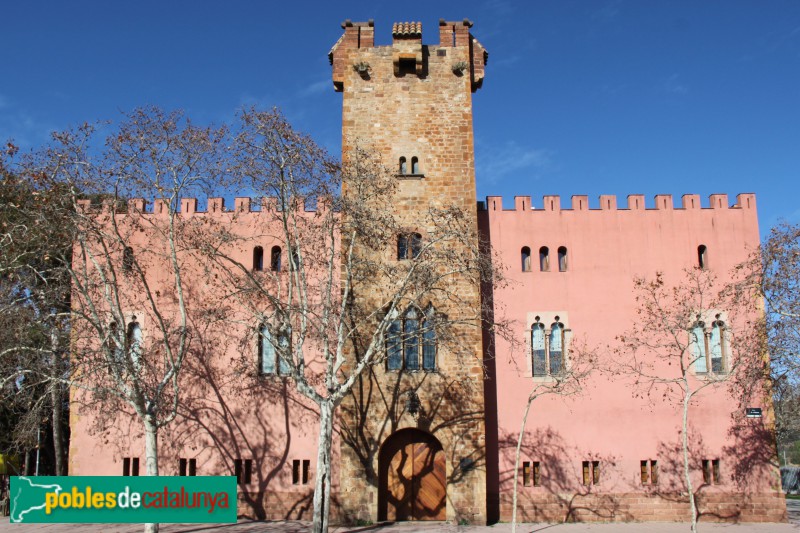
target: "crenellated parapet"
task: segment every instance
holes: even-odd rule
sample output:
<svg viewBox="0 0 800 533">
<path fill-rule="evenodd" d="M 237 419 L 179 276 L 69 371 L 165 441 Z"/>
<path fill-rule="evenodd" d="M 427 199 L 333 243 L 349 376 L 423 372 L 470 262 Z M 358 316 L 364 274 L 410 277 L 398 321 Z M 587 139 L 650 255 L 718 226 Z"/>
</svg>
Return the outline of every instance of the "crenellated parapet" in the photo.
<svg viewBox="0 0 800 533">
<path fill-rule="evenodd" d="M 672 195 L 664 194 L 655 195 L 653 204 L 647 207 L 644 195 L 627 195 L 626 207 L 620 207 L 616 195 L 599 195 L 599 208 L 590 208 L 588 195 L 572 195 L 570 207 L 562 207 L 560 195 L 544 195 L 540 206 L 534 206 L 530 196 L 514 196 L 514 208 L 508 209 L 503 208 L 503 196 L 487 196 L 485 201 L 478 202 L 478 211 L 514 211 L 547 212 L 570 211 L 660 211 L 710 209 L 721 210 L 725 209 L 752 210 L 756 209 L 755 193 L 741 193 L 736 195 L 736 202 L 730 205 L 727 194 L 713 194 L 709 196 L 706 204 L 702 206 L 700 195 L 692 194 L 682 195 L 679 205 L 675 202 Z"/>
<path fill-rule="evenodd" d="M 235 197 L 232 210 L 225 205 L 225 199 L 221 197 L 212 197 L 207 199 L 207 206 L 205 210 L 199 209 L 200 201 L 196 198 L 179 198 L 177 213 L 183 216 L 225 214 L 257 213 L 278 212 L 284 211 L 279 206 L 279 199 L 275 197 L 266 197 L 255 199 L 248 197 Z M 149 215 L 166 216 L 170 213 L 169 200 L 156 197 L 152 202 L 142 198 L 132 198 L 127 201 L 127 212 Z M 320 213 L 326 211 L 328 205 L 325 201 L 319 200 L 314 208 L 308 206 L 304 198 L 295 198 L 289 202 L 290 209 L 296 212 L 309 213 Z M 99 203 L 93 203 L 88 199 L 77 200 L 78 207 L 83 213 L 110 211 L 113 205 L 106 201 Z"/>
<path fill-rule="evenodd" d="M 391 59 L 393 76 L 401 78 L 410 72 L 422 80 L 430 74 L 430 61 L 447 62 L 448 68 L 456 76 L 469 76 L 470 86 L 473 92 L 481 87 L 485 74 L 485 67 L 488 61 L 488 53 L 481 43 L 471 35 L 470 29 L 474 24 L 468 19 L 457 21 L 439 20 L 439 45 L 424 45 L 422 39 L 422 24 L 418 22 L 395 22 L 392 26 L 392 45 L 375 47 L 374 33 L 374 21 L 354 22 L 348 19 L 342 23 L 343 33 L 330 50 L 329 59 L 332 69 L 332 79 L 335 90 L 342 92 L 350 71 L 355 70 L 362 79 L 369 80 L 373 71 L 374 63 L 385 57 Z"/>
</svg>

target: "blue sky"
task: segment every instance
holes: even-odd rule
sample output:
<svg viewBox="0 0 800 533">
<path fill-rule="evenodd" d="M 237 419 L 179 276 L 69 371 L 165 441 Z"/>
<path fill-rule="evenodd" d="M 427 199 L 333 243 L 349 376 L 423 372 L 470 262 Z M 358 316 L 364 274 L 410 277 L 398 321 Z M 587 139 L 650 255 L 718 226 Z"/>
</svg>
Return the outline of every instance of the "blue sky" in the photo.
<svg viewBox="0 0 800 533">
<path fill-rule="evenodd" d="M 386 1 L 293 2 L 219 1 L 4 1 L 0 18 L 0 47 L 4 52 L 0 72 L 0 139 L 13 138 L 26 149 L 46 141 L 49 132 L 85 121 L 118 120 L 121 112 L 146 104 L 185 109 L 197 122 L 227 122 L 241 105 L 279 106 L 298 128 L 308 132 L 335 154 L 340 152 L 341 95 L 332 90 L 327 52 L 341 33 L 341 21 L 375 19 L 377 44 L 389 44 L 392 21 L 421 20 L 424 42 L 436 44 L 438 18 L 474 21 L 473 33 L 490 52 L 484 87 L 474 96 L 478 196 L 495 195 L 532 195 L 536 207 L 544 194 L 588 194 L 594 208 L 599 194 L 646 194 L 650 206 L 654 194 L 720 193 L 756 192 L 762 233 L 781 218 L 800 223 L 800 1 L 720 0 L 658 2 L 642 0 L 571 1 L 567 0 L 513 2 L 502 0 L 446 2 Z"/>
</svg>

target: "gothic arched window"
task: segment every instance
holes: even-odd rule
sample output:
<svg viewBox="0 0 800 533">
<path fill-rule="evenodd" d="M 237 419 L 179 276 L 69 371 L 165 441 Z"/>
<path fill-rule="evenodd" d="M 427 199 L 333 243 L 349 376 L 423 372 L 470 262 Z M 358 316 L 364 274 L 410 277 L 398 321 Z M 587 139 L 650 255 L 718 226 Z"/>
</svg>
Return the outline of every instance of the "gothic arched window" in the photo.
<svg viewBox="0 0 800 533">
<path fill-rule="evenodd" d="M 705 323 L 698 321 L 694 325 L 690 331 L 690 344 L 692 361 L 696 372 L 701 373 L 705 373 L 708 371 L 707 360 L 707 351 L 705 329 Z"/>
<path fill-rule="evenodd" d="M 387 370 L 402 370 L 417 371 L 421 369 L 427 371 L 436 371 L 437 338 L 436 329 L 436 313 L 432 305 L 429 305 L 424 313 L 414 306 L 410 306 L 402 316 L 389 323 L 386 334 L 386 344 Z"/>
</svg>

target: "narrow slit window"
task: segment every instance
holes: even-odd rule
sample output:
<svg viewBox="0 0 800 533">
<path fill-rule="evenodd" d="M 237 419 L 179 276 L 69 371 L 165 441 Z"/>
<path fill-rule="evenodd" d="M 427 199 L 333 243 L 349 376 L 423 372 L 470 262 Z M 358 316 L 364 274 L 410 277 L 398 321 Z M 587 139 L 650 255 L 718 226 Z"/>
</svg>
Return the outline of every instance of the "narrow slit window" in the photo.
<svg viewBox="0 0 800 533">
<path fill-rule="evenodd" d="M 523 486 L 531 486 L 531 463 L 528 461 L 524 461 L 522 466 L 523 482 Z"/>
<path fill-rule="evenodd" d="M 187 474 L 187 459 L 185 458 L 180 458 L 179 461 L 179 476 L 186 476 Z"/>
<path fill-rule="evenodd" d="M 302 461 L 302 484 L 305 484 L 304 485 L 309 483 L 310 471 L 310 460 L 307 460 L 307 459 Z"/>
<path fill-rule="evenodd" d="M 558 264 L 560 272 L 567 272 L 567 248 L 562 246 L 558 248 L 557 252 L 558 254 Z"/>
<path fill-rule="evenodd" d="M 276 272 L 281 272 L 281 255 L 282 251 L 279 246 L 273 246 L 271 250 L 270 263 L 270 270 Z"/>
<path fill-rule="evenodd" d="M 541 486 L 541 473 L 540 462 L 536 461 L 533 464 L 533 486 Z"/>
<path fill-rule="evenodd" d="M 139 459 L 137 456 L 136 458 L 132 458 L 131 467 L 131 475 L 134 476 L 139 476 L 140 472 L 140 468 Z"/>
<path fill-rule="evenodd" d="M 652 460 L 651 463 L 651 483 L 653 484 L 657 484 L 658 482 L 658 463 L 656 460 Z"/>
<path fill-rule="evenodd" d="M 699 245 L 697 249 L 698 259 L 698 267 L 704 270 L 708 268 L 707 246 L 703 245 Z"/>
<path fill-rule="evenodd" d="M 397 260 L 404 260 L 408 258 L 408 235 L 399 235 L 397 239 Z"/>
<path fill-rule="evenodd" d="M 544 246 L 540 248 L 539 253 L 540 267 L 540 271 L 550 271 L 549 260 L 549 251 L 548 247 Z"/>
<path fill-rule="evenodd" d="M 253 250 L 253 263 L 252 270 L 258 272 L 263 271 L 264 263 L 264 252 L 263 247 L 259 246 L 255 246 Z"/>
<path fill-rule="evenodd" d="M 126 457 L 127 458 L 123 458 L 123 476 L 130 476 L 131 474 L 131 459 Z"/>
<path fill-rule="evenodd" d="M 712 465 L 712 478 L 714 484 L 721 484 L 720 459 L 714 459 L 711 461 Z"/>
<path fill-rule="evenodd" d="M 244 483 L 250 483 L 252 479 L 252 463 L 253 463 L 252 459 L 248 459 L 244 461 Z"/>
<path fill-rule="evenodd" d="M 650 480 L 648 465 L 648 461 L 644 460 L 640 462 L 641 474 L 641 484 L 648 484 Z"/>
<path fill-rule="evenodd" d="M 582 469 L 583 485 L 587 486 L 590 485 L 591 481 L 590 462 L 588 461 L 582 461 Z"/>
<path fill-rule="evenodd" d="M 197 459 L 193 458 L 188 460 L 188 475 L 191 476 L 196 476 L 197 474 L 197 467 L 196 460 Z"/>
<path fill-rule="evenodd" d="M 414 175 L 419 175 L 420 173 L 419 163 L 419 159 L 415 156 L 411 158 L 411 173 Z"/>
<path fill-rule="evenodd" d="M 400 157 L 399 160 L 399 174 L 403 175 L 407 174 L 407 161 L 405 157 Z"/>
<path fill-rule="evenodd" d="M 711 484 L 712 475 L 711 468 L 711 461 L 703 458 L 702 462 L 703 480 L 704 484 Z"/>
<path fill-rule="evenodd" d="M 599 461 L 592 461 L 592 481 L 595 485 L 600 483 L 600 465 Z"/>
<path fill-rule="evenodd" d="M 133 248 L 129 247 L 125 247 L 123 253 L 123 272 L 127 273 L 131 273 L 133 270 L 134 264 L 135 258 L 134 260 L 134 255 Z"/>
<path fill-rule="evenodd" d="M 292 469 L 292 485 L 299 485 L 301 477 L 300 478 L 301 473 L 300 468 L 301 468 L 301 464 L 300 460 L 293 460 Z"/>
<path fill-rule="evenodd" d="M 242 483 L 242 468 L 243 464 L 242 459 L 235 459 L 234 462 L 234 475 L 235 475 L 237 479 L 237 483 Z"/>
<path fill-rule="evenodd" d="M 530 248 L 526 246 L 521 249 L 521 254 L 522 272 L 531 272 L 531 252 Z"/>
</svg>

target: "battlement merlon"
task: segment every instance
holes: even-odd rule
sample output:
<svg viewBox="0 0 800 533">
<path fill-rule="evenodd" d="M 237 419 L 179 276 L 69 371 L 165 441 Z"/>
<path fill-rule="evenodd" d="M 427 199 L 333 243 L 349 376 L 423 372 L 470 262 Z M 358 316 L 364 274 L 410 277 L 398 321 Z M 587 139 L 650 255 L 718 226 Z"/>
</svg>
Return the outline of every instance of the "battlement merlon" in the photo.
<svg viewBox="0 0 800 533">
<path fill-rule="evenodd" d="M 198 198 L 182 198 L 178 200 L 176 213 L 185 216 L 213 214 L 229 214 L 278 212 L 283 210 L 279 208 L 279 200 L 275 197 L 267 197 L 259 198 L 257 204 L 251 197 L 235 197 L 233 210 L 226 208 L 224 198 L 218 197 L 209 197 L 207 201 L 207 210 L 198 210 Z M 149 203 L 145 198 L 133 198 L 127 200 L 127 213 L 162 216 L 167 216 L 170 212 L 169 200 L 160 198 L 153 199 L 151 211 L 148 207 Z M 289 203 L 289 208 L 293 211 L 304 213 L 324 213 L 330 208 L 329 201 L 322 199 L 317 200 L 315 209 L 308 207 L 304 198 L 293 198 Z M 85 213 L 110 212 L 113 206 L 111 202 L 105 201 L 99 204 L 92 203 L 90 199 L 82 199 L 77 201 L 79 211 Z M 124 208 L 119 214 L 126 214 Z"/>
<path fill-rule="evenodd" d="M 348 19 L 342 23 L 343 34 L 332 47 L 328 55 L 332 70 L 333 88 L 338 92 L 343 91 L 345 77 L 347 70 L 357 67 L 350 58 L 352 50 L 376 48 L 374 42 L 374 21 L 371 19 L 365 22 L 354 22 Z M 485 67 L 488 61 L 488 53 L 481 43 L 471 35 L 470 30 L 474 23 L 467 19 L 459 21 L 447 21 L 439 19 L 439 45 L 428 47 L 433 49 L 446 48 L 465 47 L 469 49 L 469 60 L 468 64 L 472 93 L 481 87 L 485 74 Z M 425 47 L 422 43 L 422 26 L 420 22 L 397 22 L 392 25 L 392 57 L 396 75 L 400 74 L 401 62 L 413 62 L 417 75 L 421 76 L 426 71 L 425 63 L 433 53 L 429 50 L 428 54 L 423 53 Z M 455 75 L 463 75 L 457 69 L 455 63 L 453 67 Z"/>
<path fill-rule="evenodd" d="M 599 209 L 590 209 L 588 195 L 572 195 L 571 200 L 571 207 L 562 209 L 560 195 L 544 195 L 541 207 L 534 207 L 529 196 L 515 196 L 514 209 L 503 209 L 503 196 L 487 196 L 485 202 L 478 202 L 478 211 L 556 212 L 561 211 L 614 211 L 618 210 L 627 211 L 645 210 L 650 211 L 690 210 L 701 209 L 739 209 L 755 211 L 756 207 L 755 193 L 741 193 L 736 196 L 736 201 L 733 205 L 729 205 L 727 194 L 713 194 L 709 196 L 708 206 L 703 207 L 701 203 L 700 196 L 695 194 L 686 194 L 681 197 L 680 205 L 675 205 L 672 195 L 664 194 L 654 196 L 654 207 L 646 208 L 644 195 L 627 195 L 627 208 L 618 208 L 617 196 L 611 195 L 599 195 Z"/>
</svg>

